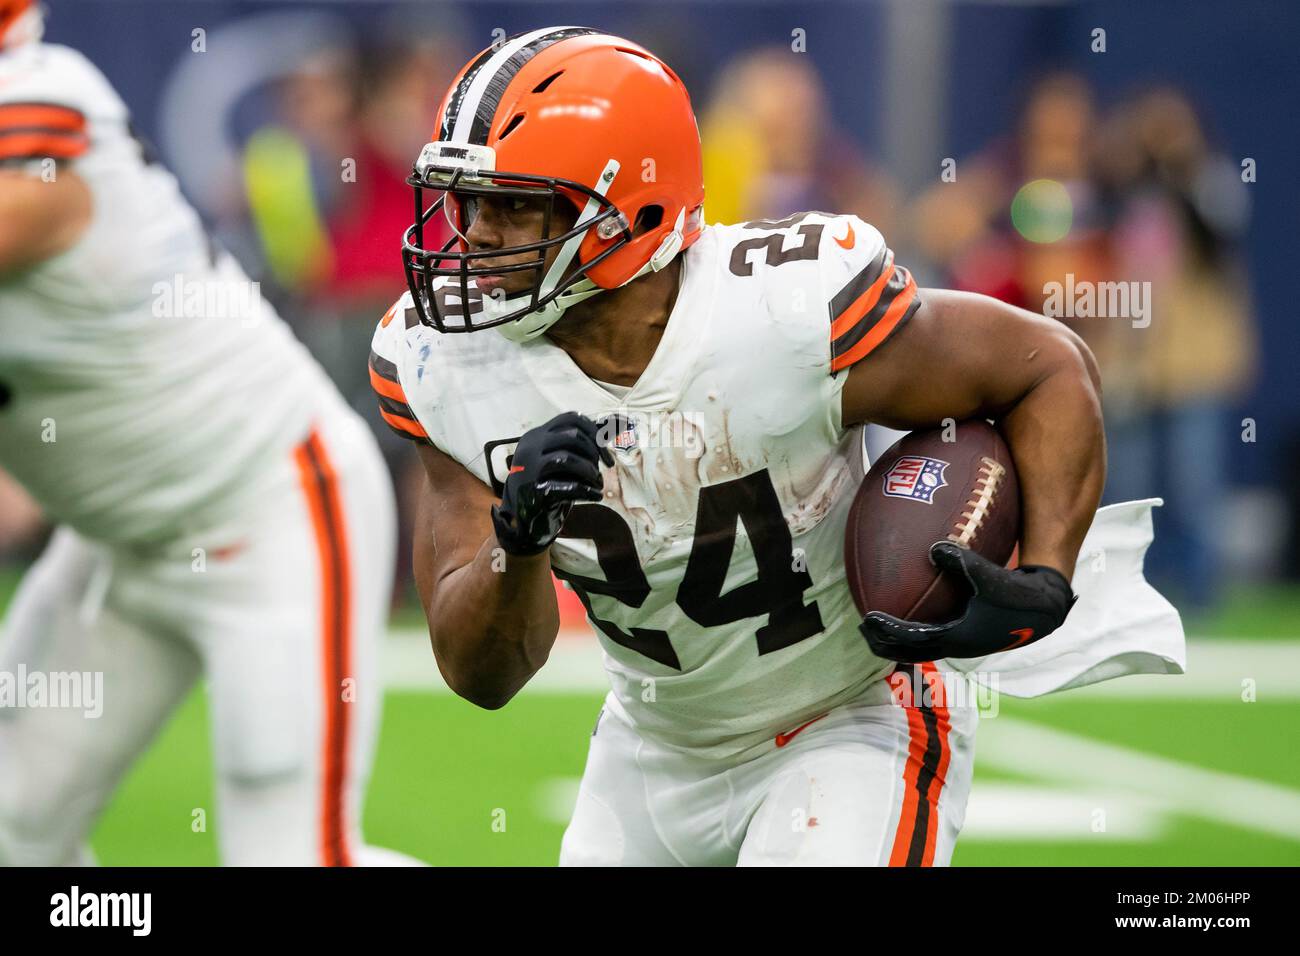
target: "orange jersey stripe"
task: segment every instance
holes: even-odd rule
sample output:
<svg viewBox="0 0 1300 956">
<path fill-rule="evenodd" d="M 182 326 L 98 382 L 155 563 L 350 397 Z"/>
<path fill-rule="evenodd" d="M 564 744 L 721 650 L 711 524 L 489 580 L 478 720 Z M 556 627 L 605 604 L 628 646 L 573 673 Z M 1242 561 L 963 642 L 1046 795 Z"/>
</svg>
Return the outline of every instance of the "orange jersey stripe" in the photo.
<svg viewBox="0 0 1300 956">
<path fill-rule="evenodd" d="M 951 726 L 951 717 L 948 709 L 941 676 L 931 661 L 921 666 L 927 682 L 931 688 L 936 721 L 935 731 L 939 739 L 939 757 L 930 782 L 927 797 L 930 807 L 925 847 L 920 866 L 932 866 L 937 843 L 939 823 L 938 803 L 942 792 L 951 758 L 951 750 L 948 739 Z"/>
<path fill-rule="evenodd" d="M 831 339 L 835 340 L 848 331 L 864 316 L 876 306 L 885 287 L 893 275 L 895 268 L 891 255 L 888 265 L 871 285 L 832 322 Z"/>
<path fill-rule="evenodd" d="M 351 677 L 351 570 L 344 513 L 335 470 L 318 432 L 313 432 L 309 440 L 324 476 L 324 504 L 337 564 L 338 590 L 336 597 L 336 639 L 333 657 L 327 664 L 325 688 L 330 717 L 325 745 L 326 757 L 324 827 L 326 843 L 335 849 L 339 865 L 351 866 L 346 837 L 346 817 L 343 804 L 346 796 L 349 707 L 343 696 L 344 681 Z"/>
<path fill-rule="evenodd" d="M 951 722 L 941 676 L 931 661 L 920 666 L 921 674 L 929 690 L 930 701 L 907 701 L 905 705 L 909 736 L 908 754 L 904 770 L 904 798 L 889 862 L 889 866 L 932 866 L 936 846 L 938 829 L 938 805 L 951 755 L 948 739 Z"/>
<path fill-rule="evenodd" d="M 385 411 L 381 407 L 380 412 L 381 416 L 390 426 L 410 435 L 420 438 L 428 438 L 427 433 L 419 423 L 411 419 L 403 418 Z"/>
<path fill-rule="evenodd" d="M 314 528 L 321 575 L 322 679 L 325 726 L 322 757 L 322 786 L 320 816 L 320 850 L 323 864 L 333 866 L 350 866 L 344 808 L 347 768 L 348 706 L 343 697 L 343 681 L 349 677 L 351 650 L 351 576 L 346 531 L 335 472 L 316 430 L 294 452 Z"/>
<path fill-rule="evenodd" d="M 889 862 L 890 866 L 898 867 L 906 865 L 913 834 L 917 824 L 919 798 L 918 779 L 926 748 L 927 736 L 922 715 L 915 707 L 909 706 L 905 710 L 909 732 L 909 747 L 903 775 L 904 798 Z"/>
<path fill-rule="evenodd" d="M 917 289 L 914 279 L 909 275 L 907 285 L 896 297 L 885 314 L 869 332 L 848 352 L 833 359 L 831 365 L 831 371 L 836 372 L 857 362 L 888 337 L 906 313 L 917 293 Z"/>
<path fill-rule="evenodd" d="M 25 103 L 6 104 L 0 106 L 0 132 L 6 128 L 41 128 L 71 132 L 83 132 L 87 126 L 84 114 L 72 108 L 51 104 Z"/>
<path fill-rule="evenodd" d="M 403 404 L 407 404 L 407 400 L 401 385 L 379 375 L 372 366 L 369 370 L 370 382 L 374 390 L 385 397 Z"/>
<path fill-rule="evenodd" d="M 41 131 L 19 132 L 6 132 L 0 127 L 0 159 L 29 158 L 40 158 L 71 159 L 83 154 L 90 148 L 85 136 Z"/>
</svg>

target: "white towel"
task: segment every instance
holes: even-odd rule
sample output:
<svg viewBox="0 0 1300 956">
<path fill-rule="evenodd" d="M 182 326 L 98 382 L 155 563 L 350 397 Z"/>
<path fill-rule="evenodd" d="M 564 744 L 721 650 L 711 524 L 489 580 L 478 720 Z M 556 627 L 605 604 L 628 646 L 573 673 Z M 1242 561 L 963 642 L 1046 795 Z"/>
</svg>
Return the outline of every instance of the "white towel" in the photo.
<svg viewBox="0 0 1300 956">
<path fill-rule="evenodd" d="M 1153 539 L 1152 508 L 1164 503 L 1159 498 L 1113 504 L 1099 509 L 1081 547 L 1072 583 L 1078 598 L 1064 624 L 1049 636 L 1026 647 L 977 658 L 941 661 L 939 667 L 965 673 L 989 688 L 1016 697 L 1034 697 L 1132 674 L 1182 674 L 1186 666 L 1185 637 L 1179 613 L 1143 576 L 1143 557 Z"/>
</svg>

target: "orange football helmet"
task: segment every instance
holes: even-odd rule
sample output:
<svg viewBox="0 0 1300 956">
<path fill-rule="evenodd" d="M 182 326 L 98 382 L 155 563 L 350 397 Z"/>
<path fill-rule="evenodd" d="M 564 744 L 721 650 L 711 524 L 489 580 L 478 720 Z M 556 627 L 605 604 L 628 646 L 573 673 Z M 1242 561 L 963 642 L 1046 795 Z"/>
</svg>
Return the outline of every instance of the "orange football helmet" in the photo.
<svg viewBox="0 0 1300 956">
<path fill-rule="evenodd" d="M 416 219 L 403 238 L 403 261 L 419 319 L 442 332 L 466 332 L 495 327 L 520 342 L 542 333 L 573 303 L 663 268 L 701 235 L 704 188 L 699 131 L 685 85 L 666 64 L 637 44 L 587 27 L 553 27 L 518 35 L 482 51 L 458 74 L 442 102 L 433 141 L 424 147 L 407 182 L 415 189 Z M 557 237 L 498 249 L 470 249 L 465 235 L 475 196 L 545 197 L 543 236 L 548 235 L 557 197 L 569 201 L 577 211 L 575 226 Z M 475 276 L 534 271 L 532 290 L 506 298 L 481 295 L 470 285 Z M 450 224 L 454 236 L 440 249 L 424 248 L 423 226 L 440 211 Z M 496 261 L 529 252 L 536 256 L 526 262 L 492 265 Z M 544 262 L 548 249 L 560 250 L 548 270 Z M 425 191 L 441 195 L 426 209 Z M 645 232 L 632 235 L 638 222 Z"/>
<path fill-rule="evenodd" d="M 0 47 L 4 44 L 9 29 L 24 14 L 35 5 L 35 0 L 0 0 Z"/>
</svg>

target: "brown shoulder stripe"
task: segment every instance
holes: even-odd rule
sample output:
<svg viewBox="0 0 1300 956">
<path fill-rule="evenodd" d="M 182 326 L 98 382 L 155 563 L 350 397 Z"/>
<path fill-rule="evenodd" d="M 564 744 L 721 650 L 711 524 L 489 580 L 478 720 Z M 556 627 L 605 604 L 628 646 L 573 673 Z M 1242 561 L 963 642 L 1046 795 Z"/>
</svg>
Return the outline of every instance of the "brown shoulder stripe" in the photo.
<svg viewBox="0 0 1300 956">
<path fill-rule="evenodd" d="M 84 154 L 90 146 L 86 131 L 87 123 L 84 114 L 75 109 L 58 104 L 39 102 L 14 102 L 0 104 L 0 160 L 55 158 L 53 159 L 72 159 Z"/>
<path fill-rule="evenodd" d="M 892 265 L 892 252 L 885 247 L 876 256 L 842 288 L 835 294 L 830 303 L 830 315 L 833 326 L 832 338 L 837 337 L 852 321 L 845 322 L 844 317 L 852 318 L 853 307 L 869 293 L 887 268 Z"/>
<path fill-rule="evenodd" d="M 385 410 L 382 398 L 380 404 L 380 414 L 385 423 L 396 433 L 404 438 L 428 442 L 428 436 L 423 426 L 410 415 L 407 408 L 407 415 L 398 415 Z"/>
<path fill-rule="evenodd" d="M 54 103 L 0 103 L 0 160 L 29 159 L 73 159 L 90 149 L 90 141 L 86 134 L 86 115 L 75 109 Z"/>
<path fill-rule="evenodd" d="M 427 433 L 411 410 L 399 381 L 396 365 L 371 350 L 369 358 L 369 376 L 372 387 L 377 394 L 381 418 L 398 434 L 406 438 L 428 440 Z"/>
<path fill-rule="evenodd" d="M 383 412 L 413 421 L 416 421 L 415 417 L 413 412 L 407 404 L 390 399 L 382 395 L 378 395 L 377 400 L 380 408 Z"/>
<path fill-rule="evenodd" d="M 369 376 L 372 387 L 379 395 L 383 396 L 405 404 L 407 400 L 399 380 L 397 369 L 395 364 L 379 355 L 372 350 L 369 357 Z"/>
<path fill-rule="evenodd" d="M 904 267 L 893 265 L 892 258 L 880 276 L 850 307 L 837 322 L 838 330 L 833 326 L 831 371 L 836 372 L 859 361 L 885 340 L 914 314 L 920 303 L 914 279 Z"/>
</svg>

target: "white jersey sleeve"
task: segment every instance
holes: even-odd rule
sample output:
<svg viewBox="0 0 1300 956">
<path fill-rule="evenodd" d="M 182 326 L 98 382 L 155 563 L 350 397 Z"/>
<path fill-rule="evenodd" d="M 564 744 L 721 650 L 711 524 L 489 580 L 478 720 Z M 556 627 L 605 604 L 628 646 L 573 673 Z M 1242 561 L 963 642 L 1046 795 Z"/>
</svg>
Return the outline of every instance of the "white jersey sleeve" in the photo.
<svg viewBox="0 0 1300 956">
<path fill-rule="evenodd" d="M 172 174 L 156 162 L 151 149 L 134 134 L 127 107 L 100 71 L 79 52 L 57 44 L 29 44 L 0 53 L 0 155 L 8 165 L 19 165 L 34 175 L 57 176 L 60 165 L 71 169 L 83 179 L 93 195 L 95 213 L 90 226 L 70 254 L 51 260 L 32 272 L 25 281 L 49 300 L 90 312 L 131 310 L 149 305 L 156 295 L 155 284 L 179 274 L 193 275 L 215 267 L 218 255 L 197 213 L 187 204 Z"/>
<path fill-rule="evenodd" d="M 406 364 L 412 340 L 405 335 L 410 323 L 417 321 L 409 292 L 390 307 L 377 326 L 372 341 L 369 359 L 369 378 L 378 403 L 379 415 L 388 426 L 401 437 L 420 443 L 429 443 L 429 434 L 408 402 L 401 369 Z"/>
<path fill-rule="evenodd" d="M 73 51 L 58 46 L 31 44 L 0 56 L 0 162 L 7 166 L 30 164 L 34 173 L 45 172 L 45 161 L 68 162 L 84 157 L 90 149 L 89 123 L 124 123 L 126 111 L 121 102 L 86 61 Z"/>
<path fill-rule="evenodd" d="M 94 215 L 72 247 L 0 282 L 0 392 L 8 398 L 0 412 L 0 463 L 35 495 L 47 514 L 97 541 L 142 543 L 163 540 L 226 520 L 276 481 L 275 465 L 300 442 L 317 416 L 340 401 L 324 375 L 234 259 L 214 245 L 174 179 L 132 132 L 127 108 L 102 74 L 81 54 L 66 47 L 34 42 L 0 49 L 0 153 L 5 164 L 38 176 L 77 174 L 91 192 Z"/>
<path fill-rule="evenodd" d="M 734 330 L 736 361 L 752 370 L 762 369 L 792 394 L 800 396 L 796 408 L 811 400 L 809 412 L 822 414 L 827 435 L 843 435 L 841 396 L 849 368 L 884 345 L 906 325 L 921 303 L 911 273 L 897 264 L 880 231 L 856 215 L 802 212 L 781 220 L 758 220 L 730 226 L 711 227 L 723 247 L 720 257 L 726 298 L 742 302 L 756 295 L 765 319 L 760 325 L 754 313 L 741 317 L 745 327 Z M 718 309 L 719 316 L 735 311 Z"/>
<path fill-rule="evenodd" d="M 70 161 L 78 170 L 92 170 L 93 160 L 102 161 L 140 160 L 142 146 L 131 130 L 130 115 L 125 104 L 100 71 L 78 51 L 57 44 L 30 43 L 0 53 L 0 128 L 6 132 L 0 138 L 0 156 L 9 161 L 54 159 Z M 15 135 L 20 130 L 26 135 Z"/>
<path fill-rule="evenodd" d="M 838 427 L 840 392 L 847 376 L 840 374 L 884 344 L 905 325 L 921 304 L 914 279 L 908 271 L 898 264 L 878 229 L 857 216 L 804 211 L 779 221 L 759 220 L 729 227 L 714 227 L 731 245 L 726 255 L 726 282 L 733 295 L 742 295 L 749 286 L 758 286 L 770 326 L 766 332 L 777 335 L 785 356 L 779 360 L 782 377 L 808 375 L 801 389 L 821 393 Z M 755 328 L 753 343 L 774 344 Z M 752 361 L 764 361 L 756 354 Z"/>
<path fill-rule="evenodd" d="M 838 373 L 866 357 L 903 327 L 920 305 L 916 284 L 909 271 L 897 263 L 878 230 L 857 216 L 837 216 L 827 224 L 827 233 L 822 240 L 821 268 L 822 293 L 830 326 L 830 371 Z"/>
</svg>

